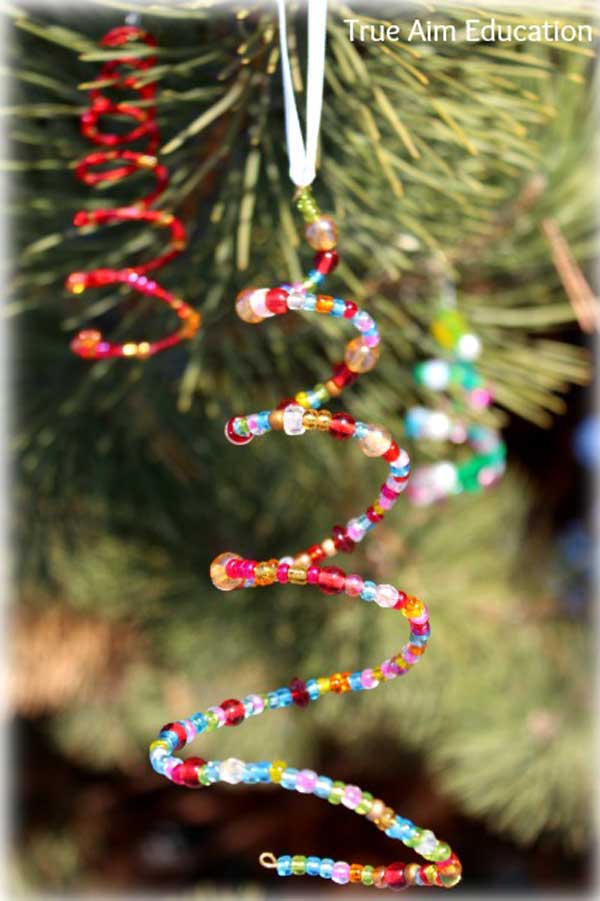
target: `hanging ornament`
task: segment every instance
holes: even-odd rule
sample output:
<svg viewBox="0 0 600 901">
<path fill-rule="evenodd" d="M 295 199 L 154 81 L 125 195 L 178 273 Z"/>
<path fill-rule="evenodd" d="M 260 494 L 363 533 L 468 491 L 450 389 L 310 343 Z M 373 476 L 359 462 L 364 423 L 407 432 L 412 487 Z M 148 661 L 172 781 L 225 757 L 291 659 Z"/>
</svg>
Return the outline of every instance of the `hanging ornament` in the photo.
<svg viewBox="0 0 600 901">
<path fill-rule="evenodd" d="M 78 296 L 88 289 L 118 284 L 165 303 L 177 317 L 179 325 L 176 331 L 156 341 L 132 341 L 117 343 L 106 340 L 98 329 L 82 329 L 70 343 L 74 354 L 87 359 L 103 359 L 111 357 L 146 358 L 192 337 L 201 325 L 201 315 L 185 302 L 160 286 L 149 274 L 160 268 L 180 254 L 187 244 L 185 227 L 173 214 L 150 208 L 168 185 L 169 172 L 155 157 L 159 142 L 155 100 L 156 86 L 154 82 L 139 81 L 136 72 L 143 73 L 157 64 L 154 55 L 143 58 L 131 57 L 108 60 L 101 68 L 99 80 L 112 88 L 137 93 L 144 106 L 124 101 L 113 101 L 96 88 L 89 91 L 90 107 L 81 115 L 81 131 L 88 140 L 106 149 L 88 154 L 76 166 L 74 174 L 89 187 L 108 182 L 115 183 L 141 170 L 152 173 L 156 186 L 146 195 L 128 206 L 76 212 L 73 223 L 79 228 L 103 226 L 121 222 L 140 222 L 168 230 L 170 244 L 165 252 L 145 263 L 120 269 L 100 268 L 85 272 L 72 272 L 67 279 L 66 289 Z M 102 46 L 119 48 L 133 41 L 141 41 L 151 47 L 155 47 L 156 40 L 141 28 L 121 25 L 109 31 L 100 42 Z M 125 117 L 133 121 L 133 127 L 122 135 L 99 129 L 100 119 L 107 116 Z M 145 140 L 146 146 L 143 152 L 122 149 L 123 145 Z"/>
<path fill-rule="evenodd" d="M 366 456 L 384 460 L 389 470 L 372 505 L 343 525 L 336 525 L 323 540 L 291 556 L 257 561 L 230 551 L 221 554 L 211 563 L 210 574 L 214 586 L 223 592 L 281 584 L 317 588 L 327 595 L 344 594 L 401 615 L 409 624 L 408 640 L 400 650 L 376 666 L 305 679 L 293 678 L 289 684 L 268 692 L 250 694 L 240 700 L 231 698 L 179 721 L 166 724 L 150 747 L 150 760 L 154 770 L 179 786 L 197 789 L 217 783 L 271 783 L 340 805 L 366 818 L 389 837 L 416 851 L 426 864 L 395 862 L 382 866 L 301 855 L 262 853 L 260 863 L 283 876 L 317 876 L 342 884 L 352 883 L 396 890 L 410 885 L 452 887 L 461 880 L 461 864 L 448 845 L 430 831 L 417 826 L 368 791 L 307 769 L 299 770 L 282 760 L 247 762 L 232 757 L 222 761 L 192 757 L 182 761 L 175 753 L 201 734 L 239 725 L 249 718 L 292 705 L 304 708 L 326 696 L 371 690 L 405 675 L 424 655 L 430 633 L 429 613 L 422 601 L 390 584 L 378 584 L 355 573 L 348 573 L 328 562 L 340 552 L 348 553 L 390 512 L 408 483 L 410 468 L 408 454 L 398 446 L 385 426 L 357 421 L 348 412 L 333 413 L 322 406 L 378 363 L 380 336 L 373 318 L 351 301 L 320 293 L 324 280 L 337 267 L 337 226 L 331 217 L 322 215 L 308 186 L 313 179 L 322 96 L 326 17 L 326 3 L 321 0 L 308 1 L 307 142 L 304 146 L 292 89 L 286 40 L 284 1 L 279 0 L 280 27 L 287 137 L 291 179 L 297 186 L 297 206 L 304 219 L 306 240 L 316 252 L 312 268 L 303 282 L 270 288 L 248 288 L 237 295 L 236 312 L 248 324 L 258 324 L 268 318 L 304 311 L 345 321 L 359 333 L 347 344 L 344 356 L 326 380 L 281 402 L 278 408 L 231 418 L 224 429 L 229 442 L 241 446 L 272 431 L 282 431 L 291 438 L 322 431 L 337 441 L 354 440 Z"/>
</svg>

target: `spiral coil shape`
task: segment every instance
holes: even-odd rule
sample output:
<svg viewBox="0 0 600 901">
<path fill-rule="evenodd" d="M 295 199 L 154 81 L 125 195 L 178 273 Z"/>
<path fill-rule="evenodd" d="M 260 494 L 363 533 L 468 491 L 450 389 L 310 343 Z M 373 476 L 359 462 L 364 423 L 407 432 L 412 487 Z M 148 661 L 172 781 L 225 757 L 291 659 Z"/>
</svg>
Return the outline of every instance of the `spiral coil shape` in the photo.
<svg viewBox="0 0 600 901">
<path fill-rule="evenodd" d="M 96 87 L 89 92 L 90 104 L 80 119 L 82 134 L 90 141 L 104 149 L 90 153 L 78 162 L 75 168 L 75 176 L 90 187 L 103 183 L 115 183 L 140 171 L 151 173 L 155 181 L 154 188 L 137 201 L 126 206 L 76 212 L 73 224 L 80 228 L 104 226 L 133 221 L 167 229 L 169 233 L 169 246 L 165 252 L 144 263 L 119 269 L 99 268 L 86 272 L 73 272 L 67 278 L 66 289 L 77 296 L 91 288 L 121 284 L 138 293 L 164 302 L 181 321 L 176 331 L 155 341 L 131 341 L 120 343 L 107 341 L 98 329 L 82 329 L 71 342 L 71 349 L 76 355 L 88 359 L 102 359 L 114 357 L 146 358 L 193 337 L 201 323 L 200 314 L 185 302 L 160 286 L 149 274 L 159 269 L 180 254 L 187 244 L 186 230 L 181 221 L 170 213 L 150 208 L 163 193 L 169 181 L 168 169 L 154 155 L 158 148 L 160 138 L 156 115 L 156 83 L 140 81 L 136 73 L 142 74 L 156 65 L 156 57 L 151 55 L 144 58 L 122 57 L 104 62 L 99 74 L 99 82 L 103 85 L 137 94 L 144 107 L 131 102 L 111 100 Z M 101 40 L 101 46 L 118 48 L 136 40 L 154 48 L 156 42 L 152 35 L 138 27 L 122 26 L 110 30 Z M 120 134 L 102 130 L 99 124 L 105 116 L 116 116 L 132 120 L 132 126 L 126 133 Z M 122 146 L 141 141 L 147 142 L 144 151 L 133 151 Z"/>
<path fill-rule="evenodd" d="M 278 409 L 230 418 L 225 429 L 228 440 L 240 446 L 275 429 L 294 437 L 314 431 L 327 432 L 334 440 L 355 440 L 366 456 L 383 458 L 389 470 L 372 505 L 319 542 L 291 557 L 258 561 L 230 552 L 221 553 L 211 564 L 210 573 L 214 586 L 223 591 L 266 587 L 275 583 L 317 587 L 328 596 L 343 593 L 402 615 L 408 622 L 409 636 L 401 650 L 374 667 L 293 681 L 270 692 L 251 694 L 241 700 L 230 698 L 206 710 L 165 725 L 150 746 L 150 761 L 154 770 L 179 786 L 199 788 L 217 783 L 272 783 L 329 801 L 365 817 L 388 836 L 415 850 L 425 861 L 424 865 L 398 861 L 382 866 L 301 855 L 262 853 L 259 863 L 283 876 L 319 876 L 340 884 L 353 883 L 397 890 L 410 885 L 452 887 L 461 879 L 461 864 L 449 845 L 397 813 L 382 800 L 354 785 L 349 785 L 307 769 L 299 770 L 280 760 L 247 762 L 232 757 L 222 761 L 191 757 L 183 761 L 175 753 L 201 734 L 240 725 L 245 719 L 291 705 L 303 708 L 327 695 L 371 690 L 405 675 L 424 655 L 430 633 L 429 613 L 423 602 L 392 585 L 380 584 L 322 562 L 340 552 L 349 553 L 393 507 L 409 481 L 410 465 L 408 454 L 398 446 L 384 426 L 356 421 L 349 413 L 332 413 L 322 406 L 378 362 L 380 336 L 373 318 L 350 301 L 316 292 L 337 263 L 337 230 L 332 218 L 321 215 L 309 189 L 301 189 L 296 203 L 305 220 L 307 241 L 317 252 L 312 270 L 303 282 L 270 289 L 247 289 L 239 294 L 235 306 L 240 317 L 251 324 L 294 311 L 313 312 L 346 320 L 360 333 L 347 346 L 343 362 L 335 366 L 329 379 L 282 402 Z"/>
</svg>

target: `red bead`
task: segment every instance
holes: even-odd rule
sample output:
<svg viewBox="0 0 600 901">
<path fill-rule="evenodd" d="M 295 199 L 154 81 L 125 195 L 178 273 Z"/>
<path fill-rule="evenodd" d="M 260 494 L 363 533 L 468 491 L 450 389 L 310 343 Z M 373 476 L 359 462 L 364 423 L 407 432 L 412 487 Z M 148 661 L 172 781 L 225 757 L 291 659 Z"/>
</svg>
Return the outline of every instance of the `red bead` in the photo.
<svg viewBox="0 0 600 901">
<path fill-rule="evenodd" d="M 401 862 L 396 862 L 386 866 L 384 877 L 384 881 L 387 887 L 393 889 L 400 889 L 406 885 L 406 881 L 404 875 L 405 864 Z"/>
<path fill-rule="evenodd" d="M 288 292 L 281 288 L 271 288 L 266 295 L 265 302 L 268 309 L 275 314 L 282 314 L 288 312 L 287 300 L 288 296 Z"/>
<path fill-rule="evenodd" d="M 343 590 L 345 582 L 345 573 L 339 567 L 321 567 L 318 578 L 318 585 L 323 592 L 330 595 L 339 593 Z"/>
<path fill-rule="evenodd" d="M 377 513 L 371 505 L 366 511 L 366 514 L 370 522 L 377 523 L 383 519 L 383 515 Z"/>
<path fill-rule="evenodd" d="M 348 553 L 352 552 L 355 546 L 355 542 L 348 536 L 345 528 L 340 525 L 335 525 L 332 529 L 332 538 L 337 550 Z"/>
<path fill-rule="evenodd" d="M 172 780 L 178 784 L 188 787 L 197 789 L 202 787 L 198 780 L 198 771 L 206 762 L 203 758 L 197 757 L 191 757 L 182 762 L 180 766 L 175 768 L 172 773 Z"/>
<path fill-rule="evenodd" d="M 316 544 L 308 548 L 307 552 L 311 559 L 313 561 L 317 562 L 321 560 L 325 557 L 325 552 L 321 545 Z"/>
<path fill-rule="evenodd" d="M 240 724 L 245 718 L 245 710 L 243 705 L 238 699 L 227 699 L 219 705 L 225 713 L 226 720 L 225 723 L 226 726 L 235 726 Z"/>
<path fill-rule="evenodd" d="M 163 726 L 160 731 L 163 732 L 170 731 L 175 733 L 178 738 L 178 742 L 174 750 L 178 750 L 184 747 L 187 742 L 187 734 L 183 725 L 179 723 L 175 722 L 173 723 L 169 723 Z"/>
<path fill-rule="evenodd" d="M 402 609 L 406 604 L 407 600 L 407 596 L 405 592 L 399 590 L 398 595 L 398 599 L 393 609 Z"/>
<path fill-rule="evenodd" d="M 355 428 L 355 420 L 349 413 L 335 413 L 330 421 L 329 430 L 330 434 L 337 440 L 342 440 L 350 438 L 354 434 Z"/>
<path fill-rule="evenodd" d="M 392 441 L 391 445 L 383 457 L 387 462 L 393 462 L 400 456 L 400 451 L 398 446 L 395 441 Z"/>
<path fill-rule="evenodd" d="M 296 404 L 296 402 L 295 398 L 291 397 L 283 399 L 278 405 L 277 408 L 278 410 L 282 410 L 284 409 L 291 404 Z"/>
<path fill-rule="evenodd" d="M 289 687 L 291 691 L 293 703 L 297 706 L 302 707 L 306 707 L 310 703 L 310 699 L 305 682 L 295 677 L 289 684 Z"/>
<path fill-rule="evenodd" d="M 277 570 L 277 576 L 278 582 L 282 583 L 287 583 L 288 580 L 289 564 L 285 563 L 280 563 Z"/>
<path fill-rule="evenodd" d="M 344 318 L 350 319 L 354 317 L 358 311 L 358 306 L 352 301 L 346 300 L 345 302 L 346 306 L 344 314 Z"/>
<path fill-rule="evenodd" d="M 419 635 L 425 634 L 430 630 L 429 622 L 424 623 L 420 624 L 412 622 L 410 628 L 412 633 Z"/>
<path fill-rule="evenodd" d="M 241 569 L 241 565 L 244 561 L 238 558 L 232 558 L 226 563 L 225 570 L 228 577 L 232 579 L 243 578 L 240 571 Z"/>
<path fill-rule="evenodd" d="M 334 250 L 329 250 L 327 251 L 321 251 L 316 254 L 313 261 L 314 266 L 317 271 L 324 275 L 326 275 L 334 271 L 338 264 L 339 258 L 337 252 Z"/>
<path fill-rule="evenodd" d="M 332 379 L 338 387 L 343 388 L 353 383 L 357 379 L 358 374 L 351 371 L 344 362 L 334 365 Z"/>
<path fill-rule="evenodd" d="M 234 418 L 228 419 L 225 429 L 225 433 L 228 440 L 235 445 L 244 445 L 249 443 L 253 437 L 252 435 L 244 436 L 240 436 L 234 431 L 233 424 Z"/>
</svg>

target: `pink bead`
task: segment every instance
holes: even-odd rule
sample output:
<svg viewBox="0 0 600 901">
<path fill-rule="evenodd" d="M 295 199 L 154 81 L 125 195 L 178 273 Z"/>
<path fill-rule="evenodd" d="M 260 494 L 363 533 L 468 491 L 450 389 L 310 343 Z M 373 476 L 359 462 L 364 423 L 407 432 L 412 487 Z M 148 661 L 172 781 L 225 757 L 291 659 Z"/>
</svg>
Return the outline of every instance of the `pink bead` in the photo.
<svg viewBox="0 0 600 901">
<path fill-rule="evenodd" d="M 394 607 L 399 598 L 398 592 L 392 585 L 384 584 L 378 584 L 376 590 L 375 601 L 379 606 L 389 608 Z"/>
<path fill-rule="evenodd" d="M 403 659 L 407 662 L 411 664 L 415 664 L 418 660 L 417 656 L 416 658 L 406 647 L 402 649 L 401 655 Z"/>
<path fill-rule="evenodd" d="M 191 742 L 197 735 L 197 730 L 194 724 L 189 719 L 185 719 L 180 721 L 184 727 L 187 737 L 187 743 Z"/>
<path fill-rule="evenodd" d="M 348 863 L 339 861 L 334 864 L 331 877 L 332 881 L 341 884 L 345 884 L 349 882 L 350 867 Z"/>
<path fill-rule="evenodd" d="M 393 507 L 396 500 L 396 496 L 393 500 L 381 493 L 378 498 L 377 502 L 382 509 L 387 510 L 391 509 Z"/>
<path fill-rule="evenodd" d="M 255 414 L 251 414 L 251 415 L 247 417 L 247 421 L 249 429 L 253 434 L 259 430 L 259 425 L 257 416 Z"/>
<path fill-rule="evenodd" d="M 344 591 L 348 596 L 355 597 L 360 595 L 364 586 L 364 582 L 361 576 L 357 574 L 348 574 L 345 580 Z"/>
<path fill-rule="evenodd" d="M 251 308 L 255 315 L 264 318 L 272 317 L 274 314 L 268 307 L 266 303 L 266 296 L 268 292 L 268 289 L 255 289 L 251 294 L 248 299 Z"/>
<path fill-rule="evenodd" d="M 287 583 L 288 580 L 289 564 L 285 563 L 280 563 L 277 570 L 277 576 L 278 582 L 283 583 L 281 584 Z"/>
<path fill-rule="evenodd" d="M 476 388 L 470 392 L 469 401 L 471 406 L 476 409 L 484 409 L 492 402 L 492 395 L 489 390 L 482 388 Z"/>
<path fill-rule="evenodd" d="M 173 770 L 177 767 L 181 765 L 182 762 L 179 758 L 173 757 L 166 761 L 164 771 L 167 778 L 171 779 Z"/>
<path fill-rule="evenodd" d="M 363 534 L 362 530 L 353 522 L 348 522 L 346 529 L 348 535 L 353 541 L 358 542 L 362 540 Z"/>
<path fill-rule="evenodd" d="M 405 450 L 401 448 L 398 458 L 394 461 L 394 465 L 398 467 L 404 467 L 410 464 L 410 458 L 408 454 Z"/>
<path fill-rule="evenodd" d="M 253 713 L 255 715 L 261 714 L 264 710 L 265 704 L 263 698 L 256 694 L 252 694 L 245 699 L 252 703 Z"/>
<path fill-rule="evenodd" d="M 354 810 L 360 803 L 362 799 L 362 792 L 359 787 L 352 785 L 347 785 L 341 800 L 342 805 L 343 805 L 349 809 Z"/>
<path fill-rule="evenodd" d="M 379 684 L 373 675 L 373 671 L 369 668 L 362 671 L 361 676 L 361 683 L 364 689 L 369 690 L 375 688 Z"/>
<path fill-rule="evenodd" d="M 428 609 L 424 605 L 424 610 L 423 614 L 418 617 L 411 617 L 411 622 L 420 625 L 428 622 Z"/>
<path fill-rule="evenodd" d="M 301 793 L 311 793 L 314 789 L 316 785 L 318 777 L 316 773 L 313 771 L 307 769 L 299 772 L 296 778 L 296 790 Z"/>
<path fill-rule="evenodd" d="M 369 347 L 373 347 L 377 346 L 380 342 L 380 337 L 378 333 L 373 335 L 363 335 L 362 341 Z"/>
<path fill-rule="evenodd" d="M 307 571 L 307 582 L 311 584 L 317 584 L 318 580 L 319 572 L 319 566 L 310 566 Z"/>
</svg>

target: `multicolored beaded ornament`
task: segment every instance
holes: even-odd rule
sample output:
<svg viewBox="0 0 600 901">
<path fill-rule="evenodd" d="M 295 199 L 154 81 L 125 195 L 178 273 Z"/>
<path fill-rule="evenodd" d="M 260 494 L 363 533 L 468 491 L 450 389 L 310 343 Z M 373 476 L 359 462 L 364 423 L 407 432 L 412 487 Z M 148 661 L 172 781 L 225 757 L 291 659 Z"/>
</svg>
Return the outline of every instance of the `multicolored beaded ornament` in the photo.
<svg viewBox="0 0 600 901">
<path fill-rule="evenodd" d="M 428 442 L 451 442 L 457 445 L 467 444 L 473 449 L 473 455 L 457 463 L 447 459 L 416 467 L 406 496 L 416 505 L 427 505 L 462 492 L 476 492 L 491 486 L 501 478 L 506 466 L 506 446 L 497 429 L 471 421 L 471 417 L 488 408 L 494 398 L 492 388 L 484 380 L 475 365 L 481 351 L 480 339 L 470 331 L 464 318 L 456 308 L 449 307 L 440 311 L 432 323 L 431 332 L 449 358 L 435 358 L 417 364 L 414 370 L 414 377 L 417 384 L 437 393 L 452 391 L 444 404 L 434 408 L 415 406 L 407 411 L 404 422 L 406 438 Z"/>
<path fill-rule="evenodd" d="M 156 86 L 154 82 L 138 81 L 134 72 L 144 72 L 156 65 L 156 57 L 152 55 L 142 58 L 133 56 L 106 61 L 101 68 L 99 79 L 103 85 L 138 93 L 140 100 L 151 105 L 139 106 L 129 102 L 116 102 L 102 94 L 98 86 L 89 92 L 90 106 L 81 116 L 81 132 L 89 141 L 108 149 L 88 154 L 75 167 L 75 175 L 88 186 L 109 182 L 115 183 L 141 170 L 152 173 L 157 181 L 154 189 L 137 201 L 126 206 L 77 212 L 74 218 L 74 225 L 81 228 L 109 225 L 119 222 L 142 222 L 170 230 L 170 245 L 166 251 L 146 263 L 121 269 L 99 268 L 86 272 L 72 272 L 67 279 L 65 288 L 77 296 L 89 288 L 121 284 L 139 293 L 163 301 L 182 322 L 175 332 L 158 340 L 118 343 L 107 341 L 98 329 L 82 329 L 71 342 L 71 348 L 76 355 L 88 359 L 102 359 L 114 357 L 146 358 L 194 336 L 201 323 L 200 314 L 185 302 L 161 287 L 148 273 L 157 270 L 181 253 L 187 244 L 186 232 L 182 222 L 170 213 L 149 208 L 164 191 L 169 181 L 168 169 L 154 156 L 160 142 L 154 102 Z M 140 41 L 151 47 L 156 45 L 155 39 L 144 30 L 133 26 L 121 26 L 110 30 L 100 42 L 103 47 L 121 47 L 130 42 Z M 99 120 L 107 115 L 132 119 L 135 125 L 124 135 L 99 130 Z M 116 148 L 140 140 L 148 141 L 144 152 Z"/>
<path fill-rule="evenodd" d="M 408 484 L 410 468 L 408 453 L 400 449 L 385 426 L 356 421 L 350 414 L 322 409 L 322 405 L 375 366 L 379 353 L 380 334 L 372 317 L 353 302 L 317 292 L 326 276 L 337 267 L 337 228 L 332 218 L 321 214 L 308 187 L 298 192 L 297 205 L 305 221 L 307 242 L 317 251 L 313 268 L 304 282 L 272 288 L 252 288 L 242 291 L 236 299 L 236 311 L 243 320 L 255 325 L 267 318 L 301 310 L 346 320 L 360 333 L 348 343 L 344 357 L 326 381 L 283 401 L 277 409 L 230 418 L 224 430 L 229 441 L 241 446 L 274 429 L 295 437 L 311 431 L 325 432 L 337 440 L 355 439 L 365 455 L 384 459 L 390 468 L 375 501 L 365 512 L 334 528 L 329 536 L 294 556 L 257 562 L 227 551 L 212 562 L 209 574 L 216 588 L 223 591 L 288 583 L 301 586 L 317 586 L 324 594 L 343 594 L 399 612 L 409 621 L 409 639 L 401 650 L 375 667 L 302 680 L 295 677 L 288 685 L 263 694 L 250 694 L 242 700 L 231 699 L 163 727 L 149 749 L 152 768 L 178 785 L 195 788 L 219 782 L 272 783 L 339 804 L 367 818 L 388 836 L 415 850 L 428 864 L 395 862 L 383 867 L 310 856 L 261 854 L 260 862 L 280 875 L 317 876 L 340 884 L 353 883 L 397 890 L 410 885 L 452 887 L 461 879 L 461 864 L 448 845 L 430 831 L 422 829 L 364 790 L 306 769 L 299 770 L 280 760 L 248 762 L 233 758 L 220 761 L 192 757 L 183 761 L 174 754 L 198 735 L 226 726 L 237 726 L 247 718 L 290 705 L 304 707 L 326 695 L 371 690 L 408 672 L 424 654 L 430 633 L 428 609 L 420 600 L 389 584 L 376 583 L 322 562 L 340 552 L 349 552 L 390 511 Z"/>
</svg>

